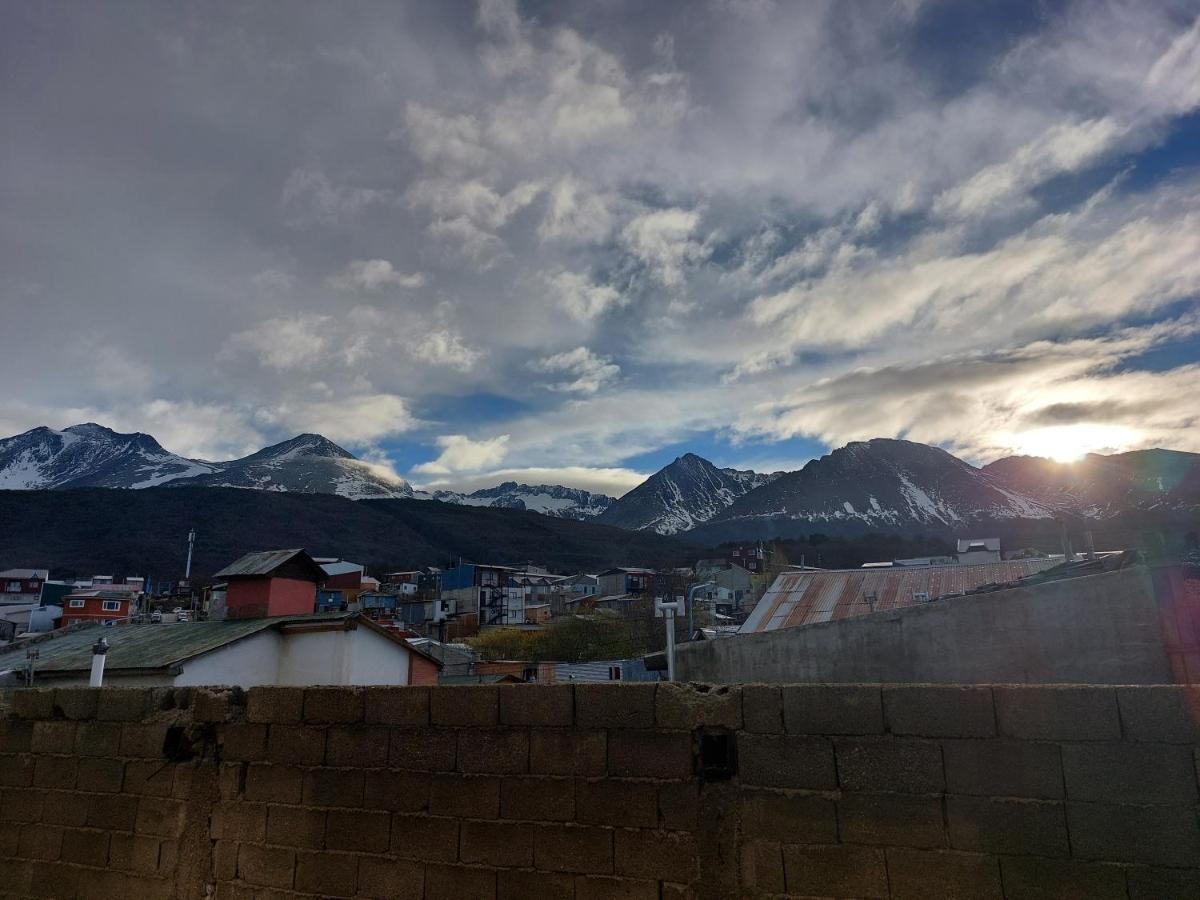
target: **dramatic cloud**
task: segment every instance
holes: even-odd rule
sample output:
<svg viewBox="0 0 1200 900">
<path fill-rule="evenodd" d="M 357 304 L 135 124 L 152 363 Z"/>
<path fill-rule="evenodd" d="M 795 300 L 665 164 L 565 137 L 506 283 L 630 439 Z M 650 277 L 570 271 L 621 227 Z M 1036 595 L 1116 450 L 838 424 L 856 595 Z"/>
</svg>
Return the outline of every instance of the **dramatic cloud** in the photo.
<svg viewBox="0 0 1200 900">
<path fill-rule="evenodd" d="M 456 434 L 437 437 L 436 444 L 442 450 L 436 460 L 416 466 L 412 470 L 418 474 L 433 475 L 447 475 L 460 472 L 475 472 L 485 468 L 497 466 L 505 457 L 509 435 L 503 435 L 487 440 L 473 440 L 466 435 Z"/>
<path fill-rule="evenodd" d="M 579 347 L 573 350 L 552 355 L 531 364 L 532 371 L 568 377 L 569 380 L 550 385 L 553 390 L 586 394 L 593 394 L 620 375 L 620 367 L 612 363 L 611 358 L 596 355 L 585 347 Z"/>
<path fill-rule="evenodd" d="M 383 259 L 352 260 L 342 271 L 330 277 L 328 281 L 330 286 L 343 291 L 375 292 L 390 288 L 413 289 L 422 287 L 427 281 L 422 273 L 404 273 L 396 270 L 391 262 Z"/>
</svg>

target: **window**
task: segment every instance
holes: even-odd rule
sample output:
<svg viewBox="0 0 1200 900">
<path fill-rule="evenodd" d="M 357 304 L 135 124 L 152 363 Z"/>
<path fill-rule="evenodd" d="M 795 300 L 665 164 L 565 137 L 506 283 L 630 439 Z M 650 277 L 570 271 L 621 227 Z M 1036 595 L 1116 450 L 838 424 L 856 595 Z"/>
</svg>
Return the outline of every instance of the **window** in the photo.
<svg viewBox="0 0 1200 900">
<path fill-rule="evenodd" d="M 69 605 L 70 608 L 83 608 L 85 605 L 85 600 L 81 598 L 71 599 Z"/>
<path fill-rule="evenodd" d="M 21 591 L 21 582 L 17 581 L 11 581 L 7 583 L 7 591 L 11 593 L 17 593 Z"/>
<path fill-rule="evenodd" d="M 621 666 L 609 666 L 609 681 L 617 681 L 621 680 Z"/>
<path fill-rule="evenodd" d="M 113 612 L 120 611 L 121 606 L 121 602 L 116 600 L 106 600 L 102 602 L 102 610 L 108 612 Z"/>
</svg>

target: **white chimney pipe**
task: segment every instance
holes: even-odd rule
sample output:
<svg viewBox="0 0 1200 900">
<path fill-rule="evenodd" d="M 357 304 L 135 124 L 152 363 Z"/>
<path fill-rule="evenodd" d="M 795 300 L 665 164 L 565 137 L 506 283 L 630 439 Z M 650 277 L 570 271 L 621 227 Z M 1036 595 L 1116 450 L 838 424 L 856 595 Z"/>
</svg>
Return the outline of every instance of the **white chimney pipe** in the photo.
<svg viewBox="0 0 1200 900">
<path fill-rule="evenodd" d="M 106 655 L 109 648 L 106 638 L 102 637 L 92 647 L 93 655 L 89 684 L 90 687 L 97 688 L 102 686 L 105 665 Z"/>
</svg>

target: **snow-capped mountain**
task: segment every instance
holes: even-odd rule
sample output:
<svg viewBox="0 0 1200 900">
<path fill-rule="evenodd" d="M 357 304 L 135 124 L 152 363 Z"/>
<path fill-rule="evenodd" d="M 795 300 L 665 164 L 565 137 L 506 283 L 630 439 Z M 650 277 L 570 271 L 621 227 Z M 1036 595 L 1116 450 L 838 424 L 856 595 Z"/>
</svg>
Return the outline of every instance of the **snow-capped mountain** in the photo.
<svg viewBox="0 0 1200 900">
<path fill-rule="evenodd" d="M 302 434 L 287 441 L 267 447 L 244 458 L 219 464 L 212 473 L 172 480 L 172 485 L 198 485 L 309 493 L 331 493 L 351 499 L 380 499 L 413 497 L 413 489 L 406 481 L 358 459 L 341 447 L 318 434 Z"/>
<path fill-rule="evenodd" d="M 594 518 L 604 512 L 614 501 L 613 497 L 559 485 L 529 485 L 508 481 L 494 487 L 477 490 L 468 494 L 442 490 L 427 494 L 419 492 L 416 496 L 462 505 L 513 508 L 531 511 L 554 517 L 582 520 Z"/>
<path fill-rule="evenodd" d="M 650 529 L 662 534 L 674 534 L 687 531 L 723 512 L 740 497 L 774 480 L 779 474 L 768 475 L 732 469 L 722 469 L 691 452 L 678 458 L 631 491 L 614 502 L 597 518 L 598 522 L 636 530 Z"/>
<path fill-rule="evenodd" d="M 1184 510 L 1200 508 L 1200 454 L 1158 449 L 1149 449 L 1110 455 L 1089 454 L 1077 462 L 1063 463 L 1044 458 L 1020 456 L 1004 458 L 983 467 L 984 472 L 1006 486 L 1034 498 L 1050 508 L 1094 518 L 1108 518 L 1132 510 Z"/>
<path fill-rule="evenodd" d="M 0 440 L 0 489 L 31 489 L 85 487 L 144 488 L 178 479 L 209 474 L 216 470 L 219 464 L 187 459 L 168 452 L 153 438 L 143 433 L 121 434 L 93 423 L 70 426 L 60 431 L 41 426 L 18 435 Z"/>
<path fill-rule="evenodd" d="M 719 518 L 723 522 L 771 519 L 790 519 L 818 523 L 859 524 L 883 529 L 915 525 L 956 527 L 982 521 L 1049 518 L 1054 514 L 1050 508 L 941 449 L 904 440 L 876 439 L 865 442 L 853 442 L 786 475 L 736 501 Z"/>
</svg>

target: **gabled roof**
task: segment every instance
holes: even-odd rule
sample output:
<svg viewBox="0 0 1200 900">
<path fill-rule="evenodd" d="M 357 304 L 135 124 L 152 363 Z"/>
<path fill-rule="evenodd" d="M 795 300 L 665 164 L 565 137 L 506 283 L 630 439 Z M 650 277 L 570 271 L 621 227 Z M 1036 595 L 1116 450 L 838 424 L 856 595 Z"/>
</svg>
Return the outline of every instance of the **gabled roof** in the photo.
<svg viewBox="0 0 1200 900">
<path fill-rule="evenodd" d="M 284 565 L 290 563 L 309 572 L 313 581 L 323 581 L 327 575 L 305 550 L 297 548 L 248 553 L 213 576 L 216 579 L 242 577 L 269 576 Z"/>
<path fill-rule="evenodd" d="M 0 579 L 6 578 L 11 579 L 30 580 L 34 579 L 45 580 L 49 578 L 49 569 L 29 569 L 15 568 L 2 571 L 0 571 Z"/>
<path fill-rule="evenodd" d="M 998 552 L 1001 548 L 1001 543 L 999 538 L 961 538 L 957 540 L 957 553 L 964 553 L 973 550 L 977 551 L 984 550 L 991 552 Z"/>
</svg>

